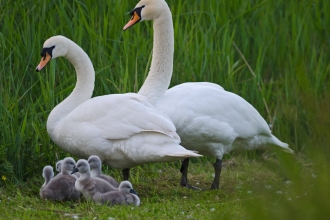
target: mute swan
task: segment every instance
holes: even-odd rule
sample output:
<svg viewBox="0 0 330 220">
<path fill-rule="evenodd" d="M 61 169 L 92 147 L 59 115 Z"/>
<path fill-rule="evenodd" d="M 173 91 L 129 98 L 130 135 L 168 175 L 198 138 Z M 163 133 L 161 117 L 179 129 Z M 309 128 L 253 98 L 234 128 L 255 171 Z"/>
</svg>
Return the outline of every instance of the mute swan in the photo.
<svg viewBox="0 0 330 220">
<path fill-rule="evenodd" d="M 53 200 L 78 200 L 80 196 L 80 194 L 75 188 L 75 181 L 78 179 L 70 174 L 74 168 L 75 164 L 74 158 L 68 157 L 63 160 L 62 164 L 61 175 L 58 175 L 52 178 L 47 185 L 44 186 L 40 191 L 40 197 L 44 199 Z"/>
<path fill-rule="evenodd" d="M 41 191 L 44 187 L 44 186 L 48 184 L 52 177 L 53 178 L 54 176 L 53 167 L 48 165 L 43 168 L 43 172 L 42 175 L 45 180 L 45 181 L 40 190 Z"/>
<path fill-rule="evenodd" d="M 129 177 L 129 168 L 146 163 L 157 162 L 165 162 L 174 161 L 188 157 L 197 157 L 202 156 L 179 145 L 180 139 L 176 132 L 175 126 L 166 115 L 157 110 L 148 102 L 144 96 L 133 93 L 107 95 L 91 98 L 94 87 L 94 83 L 95 75 L 93 66 L 88 56 L 77 44 L 65 37 L 61 36 L 54 36 L 45 41 L 41 54 L 42 58 L 40 63 L 35 70 L 40 71 L 50 60 L 62 56 L 66 58 L 74 65 L 77 76 L 77 82 L 75 87 L 71 94 L 51 111 L 47 121 L 47 130 L 50 137 L 54 142 L 64 150 L 80 158 L 87 158 L 91 155 L 99 155 L 104 163 L 114 168 L 123 169 L 124 178 L 126 181 Z"/>
<path fill-rule="evenodd" d="M 117 188 L 119 187 L 119 183 L 112 177 L 107 175 L 102 174 L 101 169 L 102 169 L 102 165 L 101 161 L 99 157 L 95 155 L 93 155 L 88 158 L 88 162 L 90 166 L 91 170 L 91 177 L 97 177 L 102 179 L 106 181 L 112 185 Z"/>
<path fill-rule="evenodd" d="M 219 188 L 220 176 L 222 165 L 222 159 L 223 155 L 233 150 L 240 149 L 250 150 L 264 148 L 268 145 L 272 145 L 277 146 L 288 152 L 293 153 L 286 143 L 282 142 L 273 135 L 266 122 L 254 107 L 241 97 L 233 93 L 225 91 L 222 87 L 216 84 L 204 82 L 180 84 L 166 91 L 170 81 L 173 65 L 174 39 L 172 19 L 170 10 L 167 4 L 164 0 L 141 0 L 130 13 L 131 19 L 123 29 L 125 30 L 137 23 L 144 20 L 153 20 L 154 35 L 152 61 L 148 77 L 138 93 L 143 95 L 161 111 L 168 115 L 175 125 L 178 133 L 182 140 L 181 145 L 188 149 L 197 151 L 201 154 L 216 157 L 216 162 L 214 163 L 215 175 L 211 189 L 215 189 Z M 182 174 L 181 185 L 192 188 L 188 183 L 187 176 L 189 158 L 182 161 L 182 165 L 180 170 Z M 156 75 L 159 77 L 152 77 Z"/>
<path fill-rule="evenodd" d="M 92 200 L 93 197 L 95 193 L 99 192 L 100 193 L 104 193 L 117 190 L 117 188 L 116 188 L 109 183 L 104 180 L 100 178 L 90 176 L 90 167 L 87 160 L 83 159 L 79 159 L 81 160 L 78 160 L 75 168 L 72 172 L 71 174 L 78 172 L 81 174 L 80 176 L 75 183 L 75 187 L 78 191 L 82 193 L 84 197 L 88 200 Z"/>
<path fill-rule="evenodd" d="M 118 188 L 118 190 L 105 193 L 96 193 L 93 197 L 94 202 L 99 203 L 97 204 L 117 205 L 132 205 L 139 206 L 140 204 L 140 200 L 132 186 L 132 184 L 128 181 L 125 181 L 121 182 Z"/>
</svg>

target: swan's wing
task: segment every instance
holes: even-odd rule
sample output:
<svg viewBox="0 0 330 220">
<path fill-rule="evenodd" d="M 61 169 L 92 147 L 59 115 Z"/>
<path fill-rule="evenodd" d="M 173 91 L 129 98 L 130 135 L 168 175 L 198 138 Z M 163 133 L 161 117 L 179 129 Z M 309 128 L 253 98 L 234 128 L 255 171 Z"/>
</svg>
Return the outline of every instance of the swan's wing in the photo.
<svg viewBox="0 0 330 220">
<path fill-rule="evenodd" d="M 219 136 L 219 133 L 229 132 L 229 128 L 234 136 L 238 136 L 243 138 L 247 137 L 251 137 L 257 134 L 265 134 L 270 135 L 271 132 L 266 122 L 256 109 L 249 103 L 241 97 L 233 93 L 225 91 L 222 87 L 212 83 L 184 83 L 169 89 L 166 93 L 162 101 L 157 105 L 157 109 L 163 112 L 171 118 L 178 130 L 183 129 L 189 129 L 194 130 L 198 129 L 201 133 L 204 128 L 208 136 Z"/>
<path fill-rule="evenodd" d="M 164 134 L 179 139 L 179 137 L 176 133 L 176 128 L 169 118 L 164 114 L 157 110 L 142 96 L 132 93 L 128 93 L 126 94 L 117 94 L 95 97 L 81 104 L 75 109 L 61 122 L 63 127 L 66 124 L 74 129 L 86 130 L 91 131 L 95 130 L 97 134 L 105 139 L 122 139 L 127 138 L 135 134 L 146 131 L 150 131 Z"/>
<path fill-rule="evenodd" d="M 217 84 L 208 82 L 187 82 L 175 86 L 168 90 L 167 92 L 171 92 L 177 90 L 181 90 L 194 89 L 205 89 L 212 88 L 218 90 L 223 90 L 225 89 L 221 86 Z"/>
</svg>

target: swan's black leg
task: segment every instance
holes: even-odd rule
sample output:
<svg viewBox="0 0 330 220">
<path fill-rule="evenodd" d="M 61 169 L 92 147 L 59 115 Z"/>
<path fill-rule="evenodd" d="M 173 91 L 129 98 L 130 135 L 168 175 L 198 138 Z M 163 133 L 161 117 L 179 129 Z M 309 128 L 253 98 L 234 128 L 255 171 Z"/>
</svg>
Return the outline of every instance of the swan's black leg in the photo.
<svg viewBox="0 0 330 220">
<path fill-rule="evenodd" d="M 180 169 L 181 175 L 182 173 L 182 177 L 181 180 L 180 185 L 184 187 L 187 187 L 188 185 L 187 175 L 189 162 L 189 158 L 185 158 L 187 159 L 182 160 L 182 164 Z"/>
<path fill-rule="evenodd" d="M 217 189 L 219 188 L 220 178 L 221 171 L 222 167 L 222 159 L 216 159 L 216 162 L 213 164 L 215 172 L 215 175 L 213 183 L 211 187 L 211 189 Z"/>
<path fill-rule="evenodd" d="M 189 162 L 189 158 L 185 158 L 187 159 L 182 160 L 182 165 L 180 169 L 180 170 L 182 174 L 182 176 L 180 184 L 181 186 L 191 189 L 199 190 L 199 188 L 195 187 L 192 186 L 188 184 L 188 180 L 187 177 Z"/>
<path fill-rule="evenodd" d="M 124 180 L 129 180 L 130 174 L 130 169 L 128 168 L 126 168 L 122 170 L 122 172 Z"/>
</svg>

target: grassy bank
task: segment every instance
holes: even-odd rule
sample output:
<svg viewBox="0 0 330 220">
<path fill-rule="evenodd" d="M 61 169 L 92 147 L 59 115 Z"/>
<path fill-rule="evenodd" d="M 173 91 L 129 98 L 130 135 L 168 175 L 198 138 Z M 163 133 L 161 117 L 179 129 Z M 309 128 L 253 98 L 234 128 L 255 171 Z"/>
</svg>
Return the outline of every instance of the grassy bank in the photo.
<svg viewBox="0 0 330 220">
<path fill-rule="evenodd" d="M 178 170 L 179 163 L 146 165 L 133 169 L 133 178 L 134 188 L 138 192 L 142 202 L 140 207 L 126 207 L 118 206 L 114 207 L 100 206 L 87 202 L 83 199 L 78 202 L 55 202 L 44 201 L 39 198 L 38 191 L 42 181 L 39 176 L 30 178 L 23 184 L 0 188 L 1 212 L 1 219 L 102 219 L 233 219 L 325 219 L 329 214 L 329 189 L 330 177 L 326 171 L 330 166 L 324 167 L 311 164 L 311 160 L 301 157 L 296 159 L 284 154 L 264 154 L 256 159 L 250 159 L 245 156 L 234 155 L 224 163 L 220 190 L 207 190 L 197 191 L 181 188 L 178 184 L 180 177 Z M 189 176 L 190 182 L 194 185 L 205 189 L 209 188 L 213 178 L 213 165 L 209 162 L 198 163 L 194 160 L 191 166 L 191 171 Z M 121 178 L 117 171 L 107 172 L 117 179 Z"/>
<path fill-rule="evenodd" d="M 216 192 L 200 192 L 195 194 L 176 187 L 177 181 L 170 181 L 171 187 L 159 186 L 138 168 L 133 175 L 133 183 L 142 193 L 146 212 L 152 216 L 152 207 L 159 205 L 154 216 L 159 215 L 161 205 L 179 206 L 183 196 L 193 196 L 186 206 L 193 207 L 195 200 L 208 201 L 209 196 L 217 195 L 220 200 L 215 204 L 227 206 L 228 211 L 233 206 L 230 217 L 238 217 L 253 213 L 260 216 L 276 216 L 276 210 L 290 210 L 298 216 L 312 218 L 295 210 L 303 210 L 309 213 L 324 213 L 323 200 L 315 201 L 319 198 L 329 198 L 329 190 L 323 186 L 329 181 L 328 168 L 330 133 L 330 93 L 329 76 L 330 14 L 330 2 L 318 0 L 289 1 L 279 0 L 192 1 L 168 0 L 173 16 L 175 35 L 175 51 L 174 70 L 171 86 L 188 81 L 208 81 L 220 84 L 227 90 L 237 93 L 253 105 L 273 128 L 273 133 L 297 152 L 295 158 L 288 158 L 284 155 L 271 157 L 280 169 L 266 163 L 259 152 L 242 152 L 240 161 L 244 164 L 257 160 L 257 165 L 249 165 L 247 170 L 239 166 L 237 172 L 245 172 L 243 180 L 252 172 L 251 179 L 261 168 L 260 180 L 263 184 L 268 175 L 274 175 L 274 186 L 293 187 L 292 192 L 305 199 L 303 189 L 311 190 L 306 199 L 297 200 L 295 208 L 290 206 L 291 202 L 284 200 L 284 194 L 269 193 L 266 188 L 255 194 L 244 197 L 234 186 L 240 183 L 234 178 L 226 187 L 226 176 L 222 180 L 223 188 Z M 130 17 L 126 13 L 134 7 L 137 1 L 30 1 L 0 1 L 0 171 L 2 191 L 13 189 L 15 198 L 20 195 L 22 203 L 18 204 L 5 198 L 0 199 L 15 208 L 7 213 L 27 209 L 23 204 L 31 203 L 38 207 L 43 202 L 34 197 L 38 194 L 38 188 L 32 186 L 28 193 L 14 190 L 17 185 L 31 186 L 25 181 L 41 181 L 40 173 L 44 165 L 51 164 L 67 155 L 49 140 L 45 125 L 50 110 L 70 93 L 75 83 L 74 69 L 65 59 L 56 59 L 43 73 L 36 73 L 35 68 L 40 60 L 40 52 L 43 42 L 51 36 L 61 34 L 77 42 L 89 55 L 96 71 L 94 96 L 113 93 L 136 92 L 142 84 L 148 71 L 152 47 L 152 23 L 145 22 L 125 32 L 121 30 Z M 205 169 L 213 159 L 204 158 L 191 171 L 195 179 L 201 178 L 200 184 L 209 183 L 211 177 L 203 177 L 204 173 L 211 172 L 212 168 Z M 90 217 L 97 208 L 88 204 L 79 209 Z M 204 217 L 212 207 L 208 207 L 202 212 L 197 212 L 192 218 Z M 47 203 L 47 206 L 60 211 L 64 205 Z M 160 169 L 162 165 L 145 165 L 144 169 L 151 170 Z M 300 183 L 294 187 L 285 185 L 286 180 Z M 159 181 L 166 182 L 170 175 L 164 174 Z M 153 183 L 156 187 L 149 192 L 145 187 Z M 236 158 L 236 154 L 227 155 L 226 159 Z M 119 176 L 118 172 L 108 168 L 109 172 Z M 316 202 L 315 209 L 311 207 L 311 200 Z M 181 212 L 177 210 L 168 216 L 173 216 Z M 169 169 L 175 169 L 178 165 L 169 165 Z M 246 190 L 255 192 L 248 185 Z M 246 198 L 250 203 L 241 202 Z M 178 175 L 176 170 L 172 175 Z"/>
</svg>

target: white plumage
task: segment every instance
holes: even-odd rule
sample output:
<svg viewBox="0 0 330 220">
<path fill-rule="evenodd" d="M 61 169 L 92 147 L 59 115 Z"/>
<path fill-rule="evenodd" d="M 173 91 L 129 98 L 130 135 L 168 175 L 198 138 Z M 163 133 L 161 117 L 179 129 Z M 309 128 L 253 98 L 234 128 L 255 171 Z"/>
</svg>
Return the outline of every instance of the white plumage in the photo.
<svg viewBox="0 0 330 220">
<path fill-rule="evenodd" d="M 187 83 L 181 84 L 172 88 L 167 91 L 162 101 L 158 104 L 157 108 L 165 113 L 173 120 L 182 139 L 182 145 L 198 150 L 201 154 L 221 158 L 223 154 L 227 153 L 232 150 L 241 149 L 253 150 L 259 148 L 268 143 L 279 145 L 292 153 L 292 149 L 287 148 L 287 144 L 280 141 L 272 134 L 266 122 L 252 105 L 236 94 L 226 91 L 221 87 L 215 84 L 206 83 Z"/>
<path fill-rule="evenodd" d="M 164 0 L 141 0 L 131 12 L 132 18 L 130 22 L 123 28 L 125 30 L 141 20 L 153 20 L 154 37 L 153 46 L 153 56 L 150 69 L 149 74 L 139 93 L 143 95 L 161 111 L 168 115 L 174 123 L 181 138 L 181 145 L 188 149 L 197 151 L 201 154 L 217 157 L 214 165 L 215 171 L 215 177 L 211 189 L 219 188 L 220 175 L 222 166 L 222 158 L 224 154 L 233 150 L 242 149 L 248 150 L 265 148 L 271 145 L 280 147 L 286 151 L 292 153 L 293 151 L 289 148 L 287 144 L 280 141 L 272 134 L 266 122 L 254 107 L 241 97 L 233 93 L 226 91 L 220 86 L 216 84 L 204 82 L 192 83 L 185 83 L 174 87 L 166 91 L 163 87 L 153 87 L 159 84 L 168 85 L 172 74 L 174 45 L 173 40 L 174 37 L 172 19 L 170 9 Z M 189 187 L 187 176 L 189 157 L 183 161 L 181 169 L 182 174 L 181 185 Z"/>
<path fill-rule="evenodd" d="M 172 161 L 191 156 L 196 157 L 201 156 L 186 149 L 179 145 L 180 139 L 173 124 L 167 116 L 157 110 L 148 102 L 144 96 L 133 93 L 108 95 L 91 98 L 94 87 L 95 74 L 93 66 L 87 54 L 76 44 L 72 41 L 62 36 L 55 36 L 45 41 L 41 54 L 42 58 L 36 70 L 40 71 L 47 63 L 51 59 L 62 56 L 66 58 L 74 65 L 77 76 L 77 82 L 75 87 L 71 94 L 62 102 L 55 107 L 50 114 L 47 121 L 47 131 L 53 141 L 64 150 L 80 158 L 87 158 L 91 155 L 98 155 L 104 163 L 112 167 L 124 169 L 133 167 L 144 163 Z"/>
</svg>

